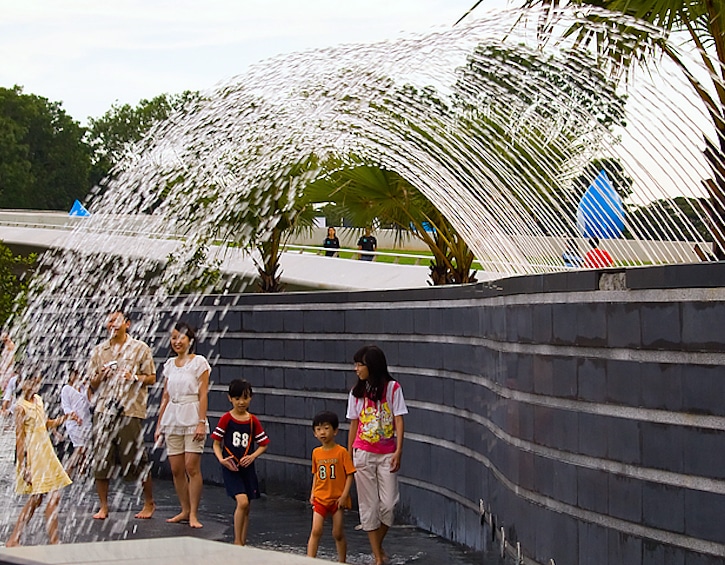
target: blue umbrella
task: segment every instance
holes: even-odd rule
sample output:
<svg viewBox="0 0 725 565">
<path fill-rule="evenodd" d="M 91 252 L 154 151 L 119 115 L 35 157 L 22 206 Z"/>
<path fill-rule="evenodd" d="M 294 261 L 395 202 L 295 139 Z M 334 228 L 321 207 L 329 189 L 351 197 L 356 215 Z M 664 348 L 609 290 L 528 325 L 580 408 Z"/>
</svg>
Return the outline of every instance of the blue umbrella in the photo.
<svg viewBox="0 0 725 565">
<path fill-rule="evenodd" d="M 593 237 L 608 239 L 621 237 L 624 226 L 624 210 L 621 198 L 614 189 L 605 171 L 601 170 L 593 182 L 582 197 L 577 210 L 577 227 L 582 235 L 589 238 Z"/>
</svg>

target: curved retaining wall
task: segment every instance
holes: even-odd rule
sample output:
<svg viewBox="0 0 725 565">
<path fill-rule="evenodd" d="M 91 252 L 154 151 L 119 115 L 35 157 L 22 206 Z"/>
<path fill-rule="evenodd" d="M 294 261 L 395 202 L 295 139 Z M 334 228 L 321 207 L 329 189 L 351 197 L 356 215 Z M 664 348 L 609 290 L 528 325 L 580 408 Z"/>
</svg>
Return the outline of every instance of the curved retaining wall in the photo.
<svg viewBox="0 0 725 565">
<path fill-rule="evenodd" d="M 510 552 L 520 552 L 524 563 L 710 563 L 725 555 L 725 532 L 720 520 L 725 504 L 725 264 L 710 264 L 564 273 L 508 279 L 480 286 L 360 293 L 335 292 L 210 297 L 188 316 L 205 328 L 201 351 L 214 361 L 210 405 L 212 425 L 227 408 L 226 385 L 232 378 L 247 377 L 256 389 L 251 411 L 260 417 L 272 441 L 268 453 L 258 461 L 258 472 L 270 491 L 282 490 L 308 496 L 310 451 L 318 444 L 311 434 L 310 420 L 318 410 L 331 409 L 344 418 L 347 392 L 355 380 L 351 354 L 364 343 L 378 343 L 386 352 L 392 373 L 401 382 L 409 407 L 401 480 L 400 518 L 465 545 L 481 549 L 505 539 Z M 221 481 L 219 466 L 211 453 L 203 460 L 206 479 Z M 346 425 L 339 438 L 346 441 Z"/>
</svg>

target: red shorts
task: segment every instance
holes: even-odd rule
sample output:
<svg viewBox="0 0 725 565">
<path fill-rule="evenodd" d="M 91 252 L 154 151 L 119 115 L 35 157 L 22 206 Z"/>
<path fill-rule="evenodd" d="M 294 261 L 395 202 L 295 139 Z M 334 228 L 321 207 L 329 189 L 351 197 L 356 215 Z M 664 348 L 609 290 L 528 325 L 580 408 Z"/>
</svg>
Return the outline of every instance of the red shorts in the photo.
<svg viewBox="0 0 725 565">
<path fill-rule="evenodd" d="M 313 502 L 313 506 L 314 512 L 320 514 L 324 518 L 328 515 L 333 515 L 337 512 L 338 508 L 337 502 L 335 502 L 330 505 L 324 505 L 320 502 L 314 498 Z"/>
</svg>

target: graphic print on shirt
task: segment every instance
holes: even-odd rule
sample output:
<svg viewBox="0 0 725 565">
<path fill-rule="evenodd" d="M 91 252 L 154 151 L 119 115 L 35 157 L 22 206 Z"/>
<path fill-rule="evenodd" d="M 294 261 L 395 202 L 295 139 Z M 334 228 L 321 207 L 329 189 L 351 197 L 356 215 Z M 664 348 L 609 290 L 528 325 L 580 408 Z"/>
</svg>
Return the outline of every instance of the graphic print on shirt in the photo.
<svg viewBox="0 0 725 565">
<path fill-rule="evenodd" d="M 383 439 L 388 439 L 393 437 L 394 429 L 393 425 L 394 421 L 393 414 L 386 399 L 376 404 L 365 398 L 365 405 L 359 416 L 359 437 L 365 441 L 373 444 Z"/>
<path fill-rule="evenodd" d="M 329 465 L 329 474 L 328 471 L 328 466 L 321 464 L 318 469 L 318 478 L 323 481 L 327 479 L 334 480 L 336 479 L 336 474 L 335 463 Z"/>
</svg>

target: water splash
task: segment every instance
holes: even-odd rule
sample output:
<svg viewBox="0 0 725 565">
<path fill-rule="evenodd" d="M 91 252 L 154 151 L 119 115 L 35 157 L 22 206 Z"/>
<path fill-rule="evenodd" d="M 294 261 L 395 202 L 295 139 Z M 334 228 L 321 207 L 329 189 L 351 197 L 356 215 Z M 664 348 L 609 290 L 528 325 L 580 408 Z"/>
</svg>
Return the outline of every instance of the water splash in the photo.
<svg viewBox="0 0 725 565">
<path fill-rule="evenodd" d="M 699 145 L 703 131 L 708 132 L 706 111 L 693 101 L 683 77 L 667 69 L 654 80 L 638 80 L 626 92 L 595 67 L 591 55 L 576 50 L 564 40 L 538 46 L 532 26 L 519 25 L 521 12 L 481 13 L 458 27 L 371 45 L 350 45 L 295 54 L 267 61 L 207 92 L 154 129 L 119 166 L 114 179 L 88 203 L 92 215 L 77 226 L 68 249 L 47 253 L 33 285 L 33 297 L 26 311 L 14 321 L 13 334 L 32 363 L 43 366 L 47 379 L 56 383 L 69 365 L 79 363 L 104 336 L 99 314 L 119 307 L 138 312 L 132 333 L 155 346 L 163 306 L 181 314 L 210 287 L 199 273 L 214 273 L 228 256 L 266 238 L 309 181 L 324 173 L 325 159 L 359 160 L 399 172 L 439 207 L 465 238 L 486 270 L 502 274 L 546 272 L 564 268 L 560 256 L 566 238 L 577 237 L 576 208 L 580 194 L 571 185 L 593 158 L 618 158 L 634 180 L 630 207 L 655 201 L 670 202 L 673 196 L 706 197 L 699 180 L 707 173 Z M 633 239 L 607 242 L 614 255 L 633 264 L 693 261 L 692 244 L 706 242 L 689 217 L 672 225 L 662 203 L 650 217 L 628 214 L 627 227 Z M 701 205 L 694 215 L 704 224 L 708 212 Z"/>
</svg>

